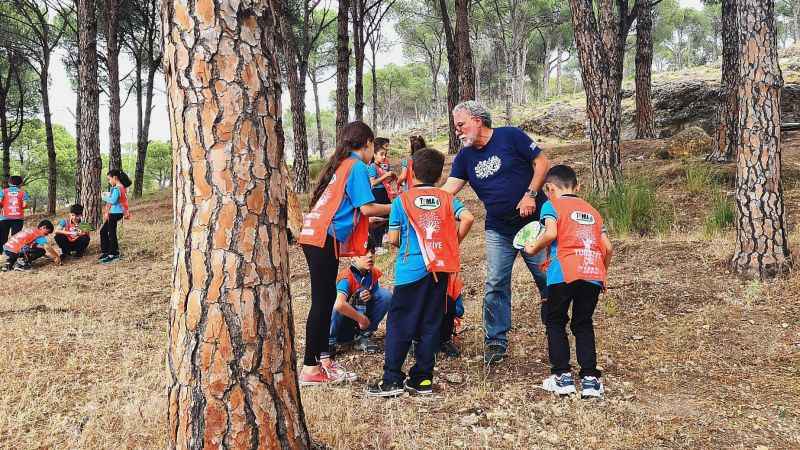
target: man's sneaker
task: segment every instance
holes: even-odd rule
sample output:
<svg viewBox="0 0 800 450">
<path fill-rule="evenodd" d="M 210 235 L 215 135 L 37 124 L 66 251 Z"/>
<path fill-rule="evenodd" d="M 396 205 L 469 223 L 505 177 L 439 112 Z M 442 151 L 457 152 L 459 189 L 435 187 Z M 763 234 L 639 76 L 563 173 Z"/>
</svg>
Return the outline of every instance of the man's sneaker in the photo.
<svg viewBox="0 0 800 450">
<path fill-rule="evenodd" d="M 572 375 L 569 373 L 564 373 L 560 375 L 552 375 L 544 380 L 542 384 L 542 388 L 547 391 L 555 393 L 559 395 L 566 395 L 575 394 L 576 390 Z"/>
<path fill-rule="evenodd" d="M 404 389 L 408 392 L 413 395 L 427 395 L 432 394 L 432 381 L 429 379 L 425 379 L 418 382 L 413 382 L 408 378 L 404 383 Z"/>
<path fill-rule="evenodd" d="M 344 381 L 352 382 L 358 380 L 357 373 L 348 371 L 335 360 L 331 360 L 329 365 L 321 365 L 322 372 L 327 372 L 330 377 L 340 378 Z"/>
<path fill-rule="evenodd" d="M 404 386 L 399 383 L 385 383 L 382 379 L 376 383 L 368 385 L 365 392 L 368 397 L 395 397 L 404 394 Z"/>
<path fill-rule="evenodd" d="M 488 365 L 491 364 L 496 364 L 502 362 L 505 357 L 506 353 L 506 349 L 502 345 L 496 344 L 491 344 L 486 347 L 484 354 L 484 363 Z"/>
<path fill-rule="evenodd" d="M 443 343 L 442 343 L 438 351 L 445 354 L 445 356 L 452 358 L 458 358 L 461 354 L 459 349 L 452 340 L 449 340 Z"/>
<path fill-rule="evenodd" d="M 604 395 L 604 388 L 602 383 L 600 379 L 596 377 L 590 376 L 584 376 L 581 381 L 581 398 L 602 398 Z"/>
<path fill-rule="evenodd" d="M 328 384 L 336 384 L 345 381 L 343 377 L 325 370 L 321 370 L 315 374 L 307 374 L 301 372 L 298 378 L 300 386 L 312 386 Z"/>
<path fill-rule="evenodd" d="M 377 353 L 380 351 L 380 347 L 376 343 L 371 340 L 369 335 L 363 334 L 356 337 L 355 342 L 355 347 L 359 350 L 366 353 L 371 354 Z"/>
</svg>

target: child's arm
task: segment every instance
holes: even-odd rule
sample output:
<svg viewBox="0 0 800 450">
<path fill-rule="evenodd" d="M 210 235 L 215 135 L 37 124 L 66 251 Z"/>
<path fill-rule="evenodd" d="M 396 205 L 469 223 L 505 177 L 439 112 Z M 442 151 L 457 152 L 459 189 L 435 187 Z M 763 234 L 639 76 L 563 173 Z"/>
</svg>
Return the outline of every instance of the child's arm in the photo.
<svg viewBox="0 0 800 450">
<path fill-rule="evenodd" d="M 604 264 L 606 268 L 610 267 L 613 255 L 613 247 L 607 233 L 603 233 L 601 239 L 601 243 L 605 249 L 605 253 Z"/>
<path fill-rule="evenodd" d="M 474 217 L 468 209 L 463 208 L 459 215 L 458 235 L 459 245 L 469 232 L 474 222 Z"/>
<path fill-rule="evenodd" d="M 337 296 L 334 307 L 337 312 L 357 322 L 361 329 L 365 329 L 369 327 L 370 321 L 366 316 L 359 313 L 350 305 L 347 302 L 347 296 L 341 292 L 337 292 Z"/>
<path fill-rule="evenodd" d="M 557 237 L 557 231 L 556 220 L 548 216 L 545 220 L 545 231 L 534 244 L 526 244 L 524 249 L 526 254 L 531 255 L 537 254 L 537 253 L 551 244 Z"/>
<path fill-rule="evenodd" d="M 389 230 L 388 233 L 388 240 L 389 244 L 399 248 L 400 246 L 400 231 L 398 230 Z"/>
<path fill-rule="evenodd" d="M 45 253 L 53 260 L 56 265 L 61 265 L 61 257 L 59 253 L 53 248 L 53 246 L 48 243 L 48 244 L 44 246 Z"/>
</svg>

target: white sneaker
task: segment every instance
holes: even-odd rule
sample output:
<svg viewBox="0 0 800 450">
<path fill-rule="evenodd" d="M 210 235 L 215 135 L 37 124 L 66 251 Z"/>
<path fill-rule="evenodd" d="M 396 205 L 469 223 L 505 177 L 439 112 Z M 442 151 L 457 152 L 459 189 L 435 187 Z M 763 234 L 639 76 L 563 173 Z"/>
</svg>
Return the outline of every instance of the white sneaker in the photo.
<svg viewBox="0 0 800 450">
<path fill-rule="evenodd" d="M 552 375 L 544 380 L 542 384 L 542 388 L 547 391 L 555 393 L 559 395 L 567 395 L 576 394 L 576 390 L 572 376 L 570 373 L 564 373 L 560 375 Z"/>
<path fill-rule="evenodd" d="M 584 376 L 581 381 L 582 386 L 581 393 L 581 398 L 602 398 L 604 395 L 604 388 L 602 383 L 600 379 L 596 377 L 590 376 Z"/>
<path fill-rule="evenodd" d="M 340 365 L 337 361 L 333 360 L 329 366 L 327 367 L 324 365 L 321 366 L 322 370 L 326 372 L 331 378 L 339 378 L 345 381 L 351 382 L 357 380 L 358 378 L 356 373 L 347 371 L 344 367 Z"/>
</svg>

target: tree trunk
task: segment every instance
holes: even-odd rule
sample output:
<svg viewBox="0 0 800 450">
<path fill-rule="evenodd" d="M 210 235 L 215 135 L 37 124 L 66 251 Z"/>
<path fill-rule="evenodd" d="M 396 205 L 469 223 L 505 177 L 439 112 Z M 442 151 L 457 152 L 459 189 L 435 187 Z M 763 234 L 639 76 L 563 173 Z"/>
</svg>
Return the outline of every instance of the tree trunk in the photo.
<svg viewBox="0 0 800 450">
<path fill-rule="evenodd" d="M 733 270 L 746 277 L 762 279 L 769 278 L 788 270 L 790 261 L 781 179 L 780 126 L 781 120 L 780 93 L 783 82 L 778 60 L 773 0 L 741 0 L 738 6 L 739 53 L 738 91 L 739 104 L 737 135 L 738 148 L 736 185 L 737 223 L 737 249 L 732 261 Z"/>
<path fill-rule="evenodd" d="M 165 73 L 175 162 L 174 184 L 175 214 L 175 261 L 169 319 L 167 364 L 170 374 L 168 390 L 168 448 L 305 449 L 310 447 L 297 381 L 292 312 L 290 300 L 287 232 L 287 207 L 288 177 L 281 174 L 284 138 L 280 119 L 280 91 L 273 25 L 266 2 L 241 2 L 229 9 L 194 0 L 187 2 L 167 0 L 163 8 Z"/>
<path fill-rule="evenodd" d="M 448 64 L 447 97 L 448 110 L 447 117 L 449 128 L 449 141 L 448 154 L 457 154 L 461 147 L 460 142 L 456 134 L 455 125 L 451 117 L 452 111 L 458 103 L 459 95 L 458 77 L 459 73 L 458 69 L 460 65 L 458 59 L 458 55 L 454 39 L 453 31 L 447 8 L 447 4 L 446 0 L 439 0 L 439 7 L 442 19 L 445 36 Z"/>
<path fill-rule="evenodd" d="M 349 32 L 348 28 L 349 20 L 350 0 L 338 0 L 337 30 L 337 77 L 336 100 L 336 131 L 337 139 L 340 132 L 349 121 L 349 93 L 348 89 L 349 75 L 349 58 L 350 54 L 349 45 Z"/>
<path fill-rule="evenodd" d="M 506 125 L 510 125 L 512 118 L 512 108 L 514 89 L 507 89 L 505 92 L 505 121 Z M 513 65 L 511 61 L 512 56 L 507 51 L 506 56 L 507 59 L 505 64 L 506 86 L 515 86 L 514 82 L 513 71 Z"/>
<path fill-rule="evenodd" d="M 458 58 L 459 65 L 458 69 L 459 73 L 459 101 L 475 100 L 475 71 L 470 40 L 469 17 L 469 8 L 470 0 L 455 0 L 455 9 L 456 19 L 454 36 Z"/>
<path fill-rule="evenodd" d="M 324 159 L 324 139 L 322 127 L 321 123 L 319 93 L 318 84 L 315 75 L 311 77 L 315 106 L 315 117 L 317 132 L 318 144 L 318 150 L 320 159 Z"/>
<path fill-rule="evenodd" d="M 363 73 L 365 49 L 363 22 L 364 21 L 363 0 L 353 0 L 352 5 L 353 43 L 355 69 L 354 72 L 354 97 L 355 121 L 363 121 L 364 98 L 363 89 Z"/>
<path fill-rule="evenodd" d="M 82 161 L 81 143 L 82 135 L 81 131 L 82 115 L 81 102 L 82 104 L 82 98 L 80 86 L 80 77 L 77 77 L 76 104 L 75 116 L 76 134 L 76 157 L 75 186 L 75 194 L 74 203 L 80 203 L 82 196 Z M 79 24 L 82 20 L 78 17 L 77 21 Z"/>
<path fill-rule="evenodd" d="M 10 150 L 11 140 L 9 134 L 8 112 L 6 107 L 8 94 L 6 93 L 0 93 L 0 139 L 2 146 L 2 179 L 0 182 L 4 188 L 7 186 L 8 178 L 10 175 Z"/>
<path fill-rule="evenodd" d="M 561 96 L 562 92 L 562 77 L 561 68 L 564 61 L 561 60 L 562 51 L 560 47 L 557 49 L 558 53 L 558 58 L 556 64 L 556 76 L 557 96 Z"/>
<path fill-rule="evenodd" d="M 371 50 L 372 58 L 371 71 L 372 93 L 372 128 L 375 133 L 377 133 L 378 127 L 377 121 L 378 101 L 377 66 L 376 57 L 377 49 L 377 37 L 371 41 Z M 435 91 L 435 86 L 433 88 Z"/>
<path fill-rule="evenodd" d="M 48 86 L 49 70 L 49 53 L 44 58 L 40 74 L 40 91 L 42 98 L 42 109 L 44 122 L 48 160 L 48 181 L 47 214 L 55 214 L 56 208 L 57 186 L 57 156 L 54 141 L 52 122 L 52 115 L 50 110 Z"/>
<path fill-rule="evenodd" d="M 738 134 L 737 130 L 739 117 L 738 106 L 737 78 L 739 74 L 739 34 L 737 28 L 737 3 L 741 0 L 722 0 L 722 35 L 723 49 L 721 75 L 721 99 L 718 110 L 718 128 L 715 138 L 716 144 L 711 154 L 706 158 L 710 161 L 723 162 L 729 162 L 733 160 L 738 143 L 736 141 Z"/>
<path fill-rule="evenodd" d="M 654 114 L 651 98 L 651 81 L 653 50 L 652 29 L 653 23 L 652 8 L 649 1 L 638 10 L 636 37 L 637 41 L 635 64 L 636 76 L 635 80 L 636 88 L 636 111 L 635 118 L 637 139 L 651 139 L 655 137 Z"/>
<path fill-rule="evenodd" d="M 119 46 L 118 42 L 119 22 L 119 0 L 106 0 L 107 36 L 107 60 L 109 95 L 110 104 L 109 109 L 109 169 L 122 169 L 120 134 L 120 114 L 121 106 L 119 72 Z"/>
<path fill-rule="evenodd" d="M 81 193 L 80 202 L 84 207 L 84 216 L 87 221 L 95 226 L 99 224 L 101 217 L 100 181 L 102 166 L 99 145 L 99 100 L 97 42 L 97 24 L 95 0 L 78 0 L 78 14 L 81 18 L 79 30 L 79 68 L 80 88 L 79 95 L 81 103 L 80 133 L 81 160 L 80 164 L 81 176 Z"/>
</svg>

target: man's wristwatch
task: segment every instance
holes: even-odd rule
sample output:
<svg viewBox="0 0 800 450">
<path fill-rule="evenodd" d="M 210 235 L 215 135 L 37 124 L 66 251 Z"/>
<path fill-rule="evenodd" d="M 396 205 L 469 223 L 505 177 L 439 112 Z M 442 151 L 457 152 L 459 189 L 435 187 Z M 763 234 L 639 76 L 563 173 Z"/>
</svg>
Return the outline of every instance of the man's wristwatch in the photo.
<svg viewBox="0 0 800 450">
<path fill-rule="evenodd" d="M 535 198 L 534 199 L 537 197 L 537 191 L 531 189 L 527 189 L 526 191 L 526 195 L 531 198 Z"/>
</svg>

